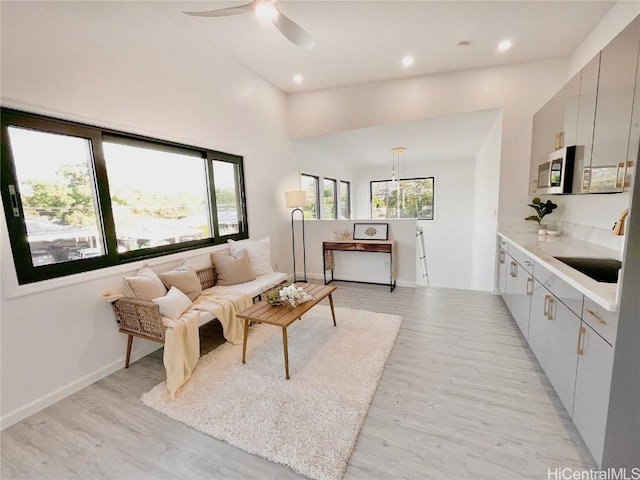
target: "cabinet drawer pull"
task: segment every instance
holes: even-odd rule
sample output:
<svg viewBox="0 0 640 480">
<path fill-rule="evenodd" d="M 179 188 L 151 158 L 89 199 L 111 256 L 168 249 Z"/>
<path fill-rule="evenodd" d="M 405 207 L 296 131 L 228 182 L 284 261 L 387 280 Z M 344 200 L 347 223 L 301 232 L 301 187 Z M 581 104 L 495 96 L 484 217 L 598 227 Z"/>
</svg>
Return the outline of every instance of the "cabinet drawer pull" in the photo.
<svg viewBox="0 0 640 480">
<path fill-rule="evenodd" d="M 626 172 L 626 162 L 621 162 L 616 165 L 616 172 L 615 187 L 616 189 L 623 188 L 624 188 Z M 623 169 L 622 174 L 620 172 L 621 169 Z"/>
<path fill-rule="evenodd" d="M 526 294 L 530 297 L 533 293 L 533 278 L 529 277 L 527 280 Z"/>
<path fill-rule="evenodd" d="M 582 325 L 579 329 L 579 333 L 577 349 L 577 354 L 580 355 L 584 355 L 584 340 L 583 335 L 586 334 L 586 330 Z"/>
<path fill-rule="evenodd" d="M 501 264 L 504 264 L 505 262 L 505 254 L 504 250 L 501 249 L 499 253 L 499 260 Z"/>
<path fill-rule="evenodd" d="M 589 309 L 587 309 L 586 312 L 588 314 L 592 317 L 597 321 L 597 323 L 605 325 L 607 324 L 607 322 L 595 312 Z"/>
<path fill-rule="evenodd" d="M 518 274 L 518 264 L 514 261 L 511 262 L 512 273 L 511 271 L 511 276 L 515 278 Z"/>
<path fill-rule="evenodd" d="M 551 296 L 549 296 L 548 308 L 547 317 L 548 320 L 554 320 L 553 309 L 553 305 L 555 301 L 555 299 Z"/>
<path fill-rule="evenodd" d="M 545 295 L 544 304 L 543 314 L 548 318 L 549 313 L 548 312 L 548 303 L 551 297 L 549 296 L 551 295 Z"/>
<path fill-rule="evenodd" d="M 533 263 L 529 261 L 525 261 L 525 264 L 530 267 L 533 267 Z"/>
</svg>

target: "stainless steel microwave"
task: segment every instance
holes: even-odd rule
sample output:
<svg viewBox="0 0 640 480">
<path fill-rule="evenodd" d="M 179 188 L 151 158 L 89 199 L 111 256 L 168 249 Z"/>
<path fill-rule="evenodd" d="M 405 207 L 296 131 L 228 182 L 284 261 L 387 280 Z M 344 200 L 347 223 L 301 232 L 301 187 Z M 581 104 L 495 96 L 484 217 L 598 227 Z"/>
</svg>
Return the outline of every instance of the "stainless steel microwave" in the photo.
<svg viewBox="0 0 640 480">
<path fill-rule="evenodd" d="M 538 172 L 537 193 L 546 194 L 564 194 L 572 192 L 572 188 L 576 146 L 568 146 L 553 152 L 549 155 L 547 161 L 539 165 Z"/>
</svg>

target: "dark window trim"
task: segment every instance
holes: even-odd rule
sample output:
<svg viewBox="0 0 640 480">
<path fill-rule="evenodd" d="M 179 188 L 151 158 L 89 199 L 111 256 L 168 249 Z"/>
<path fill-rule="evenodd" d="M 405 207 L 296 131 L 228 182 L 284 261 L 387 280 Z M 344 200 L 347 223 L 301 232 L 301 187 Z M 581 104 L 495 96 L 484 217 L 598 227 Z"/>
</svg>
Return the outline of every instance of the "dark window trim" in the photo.
<svg viewBox="0 0 640 480">
<path fill-rule="evenodd" d="M 19 284 L 26 284 L 109 267 L 225 243 L 230 239 L 238 240 L 250 237 L 247 222 L 246 196 L 244 174 L 244 159 L 240 156 L 137 134 L 6 108 L 0 108 L 1 129 L 0 188 L 13 257 Z M 8 126 L 24 128 L 84 138 L 91 142 L 92 161 L 89 166 L 93 171 L 96 190 L 98 218 L 105 248 L 104 256 L 38 266 L 32 266 L 22 202 L 18 191 L 17 199 L 20 216 L 14 218 L 8 186 L 13 185 L 19 190 L 8 133 Z M 200 157 L 205 161 L 210 199 L 211 238 L 123 253 L 118 253 L 114 221 L 112 213 L 105 159 L 102 145 L 102 141 L 114 141 L 138 146 L 145 145 L 161 150 L 184 153 Z M 237 185 L 241 219 L 238 233 L 222 236 L 218 235 L 217 219 L 212 159 L 239 164 Z"/>
<path fill-rule="evenodd" d="M 313 178 L 316 180 L 315 196 L 316 210 L 315 215 L 315 219 L 320 219 L 320 187 L 319 183 L 320 177 L 316 175 L 301 173 L 301 177 L 304 176 L 308 177 Z"/>
<path fill-rule="evenodd" d="M 340 186 L 341 188 L 342 184 L 346 184 L 347 186 L 347 216 L 343 219 L 350 219 L 351 217 L 351 182 L 346 180 L 340 180 Z M 340 214 L 342 211 L 342 204 L 340 204 Z M 339 194 L 340 202 L 341 200 L 341 191 Z"/>
<path fill-rule="evenodd" d="M 432 218 L 416 218 L 417 220 L 430 221 L 435 221 L 435 203 L 436 198 L 435 189 L 435 176 L 427 176 L 425 177 L 420 177 L 402 178 L 397 181 L 416 180 L 426 180 L 431 179 L 432 181 L 433 199 Z M 370 217 L 373 218 L 373 191 L 372 187 L 373 183 L 391 182 L 393 179 L 383 179 L 379 180 L 370 180 L 370 187 L 369 191 L 370 195 L 369 201 L 370 213 Z M 402 220 L 408 217 L 400 217 Z M 395 217 L 388 217 L 391 218 L 397 218 Z"/>
<path fill-rule="evenodd" d="M 334 215 L 333 219 L 338 219 L 338 215 L 339 213 L 337 208 L 338 204 L 338 189 L 339 185 L 337 179 L 332 178 L 328 177 L 323 177 L 323 182 L 328 181 L 333 182 L 334 187 L 333 192 L 333 215 Z M 322 194 L 323 201 L 323 207 L 325 206 L 324 199 L 327 197 L 324 197 L 324 184 L 322 189 L 323 195 Z M 326 214 L 326 210 L 325 213 Z"/>
</svg>

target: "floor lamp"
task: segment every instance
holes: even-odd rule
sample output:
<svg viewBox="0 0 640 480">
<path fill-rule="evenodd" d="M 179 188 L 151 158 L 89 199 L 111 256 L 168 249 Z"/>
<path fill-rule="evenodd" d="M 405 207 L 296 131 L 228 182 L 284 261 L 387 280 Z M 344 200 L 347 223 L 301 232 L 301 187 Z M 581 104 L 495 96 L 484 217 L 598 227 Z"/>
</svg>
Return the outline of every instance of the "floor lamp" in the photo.
<svg viewBox="0 0 640 480">
<path fill-rule="evenodd" d="M 287 208 L 293 208 L 291 215 L 291 224 L 293 253 L 293 264 L 294 282 L 298 281 L 307 282 L 306 257 L 305 235 L 304 212 L 300 207 L 305 206 L 307 202 L 306 192 L 302 191 L 290 191 L 285 193 L 286 203 Z M 297 280 L 296 263 L 296 247 L 294 223 L 294 214 L 299 211 L 301 215 L 302 233 L 303 261 L 303 271 L 304 275 L 302 279 Z"/>
</svg>

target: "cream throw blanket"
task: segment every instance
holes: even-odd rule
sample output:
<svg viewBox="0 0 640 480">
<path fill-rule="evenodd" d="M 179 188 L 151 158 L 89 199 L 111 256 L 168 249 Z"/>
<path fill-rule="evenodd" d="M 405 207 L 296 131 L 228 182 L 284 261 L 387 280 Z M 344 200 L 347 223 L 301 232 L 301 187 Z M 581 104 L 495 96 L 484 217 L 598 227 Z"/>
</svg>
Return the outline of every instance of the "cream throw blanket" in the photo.
<svg viewBox="0 0 640 480">
<path fill-rule="evenodd" d="M 163 316 L 163 323 L 166 328 L 163 361 L 167 376 L 167 385 L 171 398 L 175 398 L 176 393 L 190 378 L 200 356 L 199 341 L 199 320 L 203 312 L 208 312 L 214 315 L 222 325 L 224 338 L 233 344 L 242 343 L 244 331 L 243 322 L 236 318 L 236 313 L 245 309 L 252 305 L 251 297 L 239 292 L 226 291 L 224 292 L 203 292 L 186 312 L 176 320 L 171 320 Z"/>
</svg>

